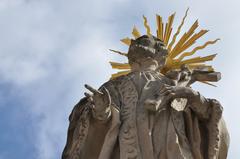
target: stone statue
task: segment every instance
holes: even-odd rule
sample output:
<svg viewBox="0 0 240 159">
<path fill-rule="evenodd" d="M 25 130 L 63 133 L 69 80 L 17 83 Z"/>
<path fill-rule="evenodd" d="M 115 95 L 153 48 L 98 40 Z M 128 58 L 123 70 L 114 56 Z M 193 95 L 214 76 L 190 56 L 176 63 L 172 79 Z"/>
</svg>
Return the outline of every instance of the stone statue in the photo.
<svg viewBox="0 0 240 159">
<path fill-rule="evenodd" d="M 85 97 L 75 106 L 69 118 L 70 122 L 66 146 L 62 155 L 62 159 L 226 159 L 229 143 L 229 136 L 222 115 L 222 106 L 217 100 L 206 98 L 198 92 L 191 88 L 191 84 L 197 81 L 218 81 L 220 78 L 220 73 L 198 69 L 190 69 L 187 65 L 183 65 L 178 69 L 172 69 L 163 74 L 159 71 L 164 67 L 168 53 L 163 41 L 152 35 L 143 35 L 131 41 L 127 56 L 131 67 L 131 73 L 110 80 L 104 84 L 97 90 L 88 85 L 84 86 L 92 93 L 85 93 Z"/>
</svg>

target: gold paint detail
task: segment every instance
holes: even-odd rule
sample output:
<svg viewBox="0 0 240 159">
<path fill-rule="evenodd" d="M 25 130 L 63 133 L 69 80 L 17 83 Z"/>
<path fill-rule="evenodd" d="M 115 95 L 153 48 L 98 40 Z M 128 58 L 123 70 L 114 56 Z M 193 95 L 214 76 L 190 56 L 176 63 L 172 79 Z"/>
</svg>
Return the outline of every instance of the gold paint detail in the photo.
<svg viewBox="0 0 240 159">
<path fill-rule="evenodd" d="M 121 76 L 126 75 L 130 73 L 131 73 L 130 69 L 129 71 L 124 71 L 118 72 L 114 74 L 112 74 L 111 79 L 114 79 Z"/>
<path fill-rule="evenodd" d="M 178 36 L 181 31 L 181 29 L 184 24 L 186 18 L 188 14 L 189 9 L 189 7 L 186 11 L 184 16 L 182 20 L 180 25 L 178 27 L 177 31 L 174 35 L 171 42 L 170 43 L 168 47 L 169 52 L 170 52 L 173 46 L 176 41 L 177 36 Z"/>
<path fill-rule="evenodd" d="M 201 30 L 201 31 L 193 35 L 188 41 L 184 43 L 184 45 L 180 48 L 179 53 L 181 53 L 186 50 L 194 44 L 195 44 L 196 40 L 197 40 L 202 37 L 202 36 L 208 32 L 208 30 Z"/>
<path fill-rule="evenodd" d="M 132 34 L 135 38 L 136 39 L 140 37 L 141 35 L 137 28 L 134 26 L 133 29 Z"/>
<path fill-rule="evenodd" d="M 212 54 L 214 55 L 211 55 L 203 57 L 197 57 L 189 59 L 182 61 L 179 62 L 180 65 L 186 64 L 197 63 L 203 63 L 201 62 L 211 61 L 215 58 L 217 54 Z"/>
<path fill-rule="evenodd" d="M 131 39 L 127 37 L 128 38 L 121 39 L 120 41 L 125 44 L 129 46 L 130 46 L 131 42 Z"/>
<path fill-rule="evenodd" d="M 212 66 L 204 64 L 198 63 L 193 63 L 195 64 L 190 64 L 187 66 L 191 69 L 198 69 L 205 70 L 210 72 L 214 72 L 214 70 Z"/>
<path fill-rule="evenodd" d="M 110 62 L 111 65 L 113 69 L 131 69 L 130 65 L 127 63 L 120 63 L 114 62 Z"/>
<path fill-rule="evenodd" d="M 169 56 L 172 58 L 174 58 L 178 55 L 179 55 L 180 52 L 179 52 L 182 46 L 189 38 L 194 32 L 197 28 L 198 26 L 198 20 L 196 20 L 189 30 L 181 37 L 179 41 L 175 46 L 172 51 L 171 51 Z"/>
<path fill-rule="evenodd" d="M 148 24 L 147 18 L 143 15 L 144 23 L 144 27 L 146 28 L 147 34 L 148 35 L 150 36 L 151 34 L 151 30 L 149 25 Z"/>
<path fill-rule="evenodd" d="M 170 63 L 165 65 L 166 66 L 162 69 L 164 70 L 161 70 L 163 74 L 172 69 L 177 69 L 181 68 L 182 65 L 187 64 L 185 65 L 196 64 L 203 63 L 208 61 L 212 61 L 216 56 L 218 54 L 214 54 L 212 55 L 211 55 L 203 57 L 196 57 L 189 59 L 183 61 L 175 60 L 170 61 Z M 210 71 L 214 70 L 212 69 L 208 67 Z"/>
<path fill-rule="evenodd" d="M 156 15 L 157 29 L 157 38 L 158 38 L 163 41 L 163 28 L 164 30 L 163 25 L 164 25 L 162 19 L 162 17 L 158 15 Z"/>
<path fill-rule="evenodd" d="M 168 22 L 166 24 L 164 37 L 164 41 L 163 39 L 165 45 L 167 46 L 169 41 L 170 35 L 171 37 L 172 28 L 173 20 L 174 22 L 175 13 L 173 14 L 172 15 L 168 17 Z"/>
<path fill-rule="evenodd" d="M 184 58 L 188 56 L 190 56 L 194 54 L 199 50 L 201 50 L 205 48 L 209 45 L 214 44 L 221 39 L 217 39 L 213 41 L 209 41 L 205 43 L 205 44 L 194 48 L 192 51 L 184 53 L 177 59 L 180 60 L 180 61 Z"/>
<path fill-rule="evenodd" d="M 164 23 L 163 19 L 160 15 L 156 14 L 156 22 L 157 26 L 156 33 L 156 37 L 162 41 L 165 45 L 168 50 L 168 55 L 166 60 L 166 64 L 164 66 L 160 71 L 163 74 L 167 73 L 167 71 L 174 69 L 180 69 L 182 65 L 186 65 L 192 70 L 196 69 L 205 70 L 210 72 L 214 72 L 214 68 L 210 65 L 204 64 L 208 61 L 212 61 L 215 58 L 217 54 L 201 57 L 200 56 L 196 57 L 190 57 L 198 51 L 204 49 L 209 45 L 214 44 L 220 39 L 218 39 L 211 41 L 206 42 L 202 45 L 194 47 L 192 50 L 188 51 L 199 39 L 205 35 L 209 31 L 203 29 L 195 33 L 195 32 L 199 25 L 198 20 L 196 20 L 186 32 L 182 36 L 178 37 L 181 33 L 187 17 L 188 16 L 189 8 L 187 8 L 181 22 L 177 28 L 176 32 L 172 36 L 173 28 L 173 24 L 175 16 L 175 12 L 168 17 L 167 23 Z M 113 69 L 118 69 L 122 71 L 116 73 L 112 75 L 111 79 L 117 78 L 117 77 L 129 74 L 131 71 L 131 67 L 129 63 L 124 63 L 110 62 Z M 146 33 L 148 36 L 152 36 L 151 31 L 147 18 L 143 14 L 144 26 L 146 29 Z M 134 26 L 132 31 L 133 39 L 136 39 L 142 36 L 138 29 Z M 128 38 L 121 39 L 121 43 L 122 42 L 130 47 L 132 39 Z M 110 51 L 126 57 L 128 56 L 128 54 L 120 51 L 110 49 Z M 214 86 L 216 86 L 207 81 L 200 81 L 203 83 Z"/>
</svg>

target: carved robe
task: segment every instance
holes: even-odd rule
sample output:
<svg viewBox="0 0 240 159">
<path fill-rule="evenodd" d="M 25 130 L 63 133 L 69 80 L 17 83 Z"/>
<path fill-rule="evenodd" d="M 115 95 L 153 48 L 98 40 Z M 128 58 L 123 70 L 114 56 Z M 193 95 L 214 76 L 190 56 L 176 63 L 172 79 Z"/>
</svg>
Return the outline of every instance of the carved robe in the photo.
<svg viewBox="0 0 240 159">
<path fill-rule="evenodd" d="M 216 100 L 210 99 L 206 99 L 199 94 L 202 102 L 198 103 L 188 103 L 184 110 L 178 111 L 169 105 L 162 107 L 160 111 L 154 113 L 149 111 L 144 108 L 144 101 L 158 97 L 159 88 L 163 84 L 174 85 L 173 81 L 154 71 L 148 71 L 144 72 L 134 72 L 129 74 L 107 82 L 103 85 L 110 93 L 112 100 L 111 108 L 107 111 L 106 109 L 102 115 L 94 114 L 84 97 L 74 108 L 69 118 L 70 122 L 68 133 L 67 143 L 63 153 L 62 159 L 225 159 L 227 154 L 228 141 L 226 137 L 228 137 L 224 123 L 222 119 L 222 107 Z M 103 115 L 107 116 L 107 120 L 101 120 Z"/>
</svg>

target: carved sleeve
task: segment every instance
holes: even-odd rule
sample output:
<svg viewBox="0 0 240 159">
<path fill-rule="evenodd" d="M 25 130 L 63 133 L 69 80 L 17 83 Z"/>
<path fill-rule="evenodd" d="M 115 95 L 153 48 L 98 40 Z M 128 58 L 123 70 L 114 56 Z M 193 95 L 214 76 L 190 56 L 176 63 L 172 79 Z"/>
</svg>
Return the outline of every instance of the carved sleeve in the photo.
<svg viewBox="0 0 240 159">
<path fill-rule="evenodd" d="M 108 121 L 106 120 L 110 119 L 111 115 L 111 111 L 110 107 L 112 106 L 107 106 L 101 109 L 97 109 L 93 108 L 92 110 L 92 114 L 95 119 L 102 121 Z"/>
<path fill-rule="evenodd" d="M 198 92 L 196 92 L 196 95 L 190 99 L 189 99 L 188 103 L 188 107 L 189 107 L 198 115 L 200 119 L 209 119 L 211 112 L 211 103 L 210 99 L 208 99 L 203 96 Z"/>
<path fill-rule="evenodd" d="M 118 96 L 118 92 L 115 88 L 115 87 L 111 81 L 110 81 L 106 83 L 99 88 L 100 92 L 104 87 L 109 91 L 111 98 L 111 104 L 107 106 L 100 108 L 96 108 L 98 109 L 94 108 L 92 109 L 92 113 L 94 118 L 101 121 L 108 121 L 111 117 L 111 107 L 116 107 L 118 110 L 120 106 L 120 102 Z"/>
</svg>

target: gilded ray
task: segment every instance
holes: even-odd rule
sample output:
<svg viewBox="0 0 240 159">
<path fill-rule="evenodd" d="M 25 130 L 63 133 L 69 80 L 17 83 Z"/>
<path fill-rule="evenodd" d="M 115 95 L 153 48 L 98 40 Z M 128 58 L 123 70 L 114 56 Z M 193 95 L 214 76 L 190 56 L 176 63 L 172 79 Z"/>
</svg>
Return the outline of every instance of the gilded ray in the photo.
<svg viewBox="0 0 240 159">
<path fill-rule="evenodd" d="M 179 49 L 179 53 L 181 53 L 186 50 L 194 44 L 195 44 L 196 40 L 197 40 L 207 33 L 209 31 L 207 30 L 202 30 L 192 36 L 187 42 L 185 42 L 183 46 Z"/>
<path fill-rule="evenodd" d="M 134 26 L 133 29 L 132 34 L 135 38 L 136 39 L 140 37 L 141 35 L 137 28 Z"/>
<path fill-rule="evenodd" d="M 161 40 L 163 41 L 163 29 L 164 31 L 163 24 L 164 26 L 162 19 L 162 17 L 158 15 L 156 15 L 157 29 L 158 27 L 157 32 L 157 37 Z"/>
<path fill-rule="evenodd" d="M 165 46 L 168 46 L 168 43 L 172 32 L 172 28 L 170 28 L 170 29 L 167 36 Z"/>
<path fill-rule="evenodd" d="M 113 69 L 131 69 L 130 65 L 127 63 L 120 63 L 114 62 L 110 62 L 111 65 Z"/>
<path fill-rule="evenodd" d="M 111 79 L 114 79 L 121 76 L 129 74 L 131 71 L 120 71 L 122 72 L 118 72 L 114 74 L 112 74 Z"/>
<path fill-rule="evenodd" d="M 184 16 L 182 20 L 180 25 L 178 27 L 177 31 L 174 35 L 171 42 L 170 43 L 168 47 L 168 49 L 170 52 L 173 46 L 176 41 L 177 36 L 178 36 L 181 31 L 181 29 L 184 24 L 186 18 L 188 14 L 189 9 L 189 7 L 186 11 Z"/>
<path fill-rule="evenodd" d="M 121 55 L 124 56 L 128 57 L 127 56 L 127 53 L 124 53 L 116 50 L 110 49 L 109 48 L 110 51 Z"/>
<path fill-rule="evenodd" d="M 188 31 L 187 33 L 186 33 L 181 37 L 179 41 L 175 46 L 172 51 L 171 51 L 169 56 L 172 58 L 174 58 L 179 54 L 179 50 L 184 43 L 188 40 L 191 35 L 192 37 L 192 35 L 197 28 L 198 26 L 198 21 L 197 19 Z"/>
<path fill-rule="evenodd" d="M 176 68 L 181 66 L 185 64 L 189 65 L 190 64 L 195 64 L 204 63 L 204 62 L 213 60 L 216 56 L 218 54 L 214 54 L 212 55 L 211 55 L 203 57 L 196 57 L 182 61 L 174 60 L 174 61 L 171 65 L 167 66 L 169 70 L 169 68 Z"/>
<path fill-rule="evenodd" d="M 165 26 L 164 30 L 163 41 L 166 46 L 165 41 L 165 37 L 167 36 L 165 36 L 167 33 L 168 23 L 166 23 Z"/>
<path fill-rule="evenodd" d="M 144 27 L 146 28 L 147 34 L 147 35 L 151 35 L 151 30 L 149 25 L 148 24 L 147 18 L 143 15 L 144 21 Z"/>
<path fill-rule="evenodd" d="M 194 67 L 202 67 L 207 65 L 203 63 L 193 63 L 195 64 L 190 64 L 187 66 Z"/>
<path fill-rule="evenodd" d="M 188 15 L 189 7 L 185 13 L 182 19 L 173 36 L 172 37 L 173 26 L 173 22 L 175 17 L 175 13 L 170 15 L 166 23 L 164 23 L 162 17 L 157 14 L 156 17 L 157 28 L 156 33 L 157 38 L 163 41 L 168 50 L 168 55 L 166 60 L 166 64 L 158 71 L 164 74 L 168 71 L 174 69 L 181 69 L 182 65 L 186 65 L 192 70 L 200 69 L 206 71 L 214 72 L 214 68 L 210 65 L 206 65 L 205 62 L 213 60 L 216 56 L 216 54 L 211 55 L 202 57 L 195 57 L 191 58 L 191 56 L 195 54 L 198 50 L 201 50 L 211 44 L 215 44 L 219 39 L 212 41 L 208 41 L 201 46 L 193 47 L 193 49 L 188 52 L 187 50 L 193 46 L 199 39 L 205 35 L 209 31 L 203 29 L 195 33 L 195 32 L 199 25 L 197 20 L 193 23 L 189 29 L 181 36 L 180 36 L 178 42 L 177 40 L 180 33 L 182 29 Z M 131 68 L 129 63 L 124 63 L 110 62 L 113 69 L 118 69 L 122 71 L 117 73 L 113 74 L 111 79 L 121 76 L 126 75 L 131 72 Z M 144 26 L 146 29 L 146 35 L 152 35 L 147 19 L 144 15 L 143 17 L 144 21 Z M 133 37 L 136 39 L 142 36 L 138 29 L 134 25 L 132 32 Z M 125 38 L 121 40 L 126 45 L 130 46 L 132 38 Z M 127 53 L 124 53 L 120 51 L 110 49 L 110 51 L 121 55 L 127 57 Z M 213 85 L 207 81 L 200 81 L 206 84 Z M 184 59 L 188 56 L 189 58 Z"/>
<path fill-rule="evenodd" d="M 216 56 L 218 54 L 213 54 L 208 56 L 202 57 L 197 57 L 189 59 L 182 61 L 176 63 L 182 65 L 184 64 L 187 64 L 200 63 L 208 61 L 212 61 Z"/>
<path fill-rule="evenodd" d="M 131 39 L 127 37 L 128 38 L 121 39 L 120 41 L 129 46 L 130 46 L 131 42 Z"/>
<path fill-rule="evenodd" d="M 190 56 L 194 54 L 199 50 L 201 50 L 205 48 L 206 47 L 211 44 L 214 44 L 219 40 L 221 39 L 217 39 L 213 41 L 209 41 L 204 44 L 201 46 L 199 46 L 193 49 L 192 51 L 188 52 L 182 54 L 182 55 L 177 59 L 181 61 L 183 59 L 188 56 Z"/>
<path fill-rule="evenodd" d="M 191 69 L 203 69 L 207 71 L 214 71 L 213 67 L 209 65 L 201 64 L 190 64 L 187 66 Z"/>
<path fill-rule="evenodd" d="M 169 40 L 169 39 L 171 35 L 172 30 L 172 26 L 175 15 L 175 13 L 173 14 L 172 15 L 168 17 L 168 22 L 166 24 L 164 38 L 164 43 L 167 47 Z"/>
<path fill-rule="evenodd" d="M 183 63 L 179 63 L 178 61 L 178 63 L 174 63 L 174 64 L 164 68 L 162 71 L 164 73 L 165 73 L 170 70 L 175 69 L 180 69 L 182 65 L 186 64 L 190 69 L 204 69 L 208 71 L 214 71 L 213 67 L 209 65 L 206 65 L 200 62 L 195 62 L 194 60 L 191 64 L 191 60 L 190 62 Z M 205 62 L 204 60 L 203 62 Z M 198 58 L 199 60 L 199 57 Z"/>
</svg>

